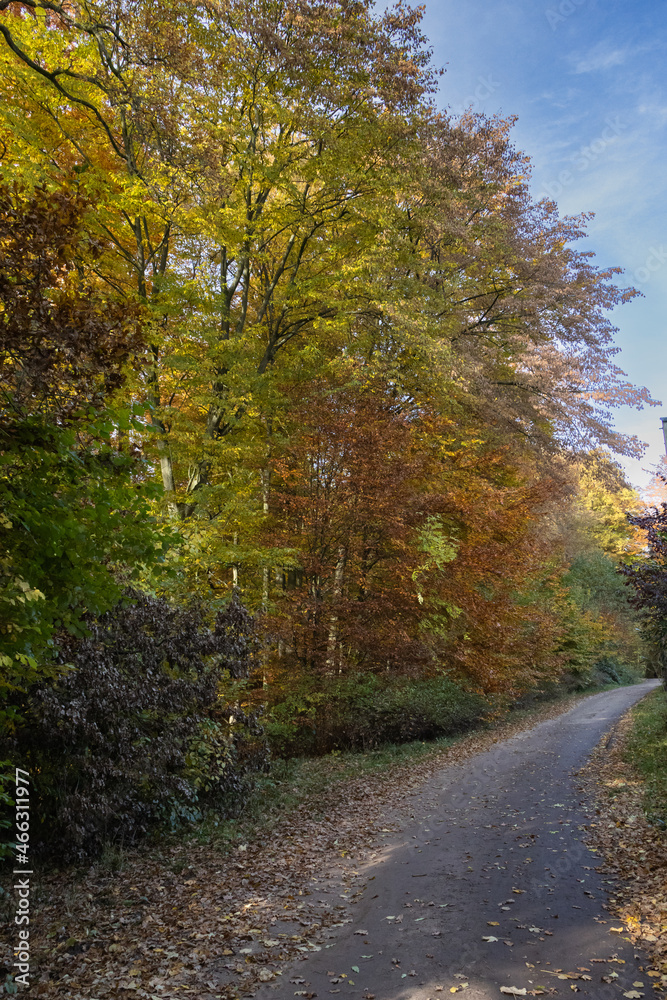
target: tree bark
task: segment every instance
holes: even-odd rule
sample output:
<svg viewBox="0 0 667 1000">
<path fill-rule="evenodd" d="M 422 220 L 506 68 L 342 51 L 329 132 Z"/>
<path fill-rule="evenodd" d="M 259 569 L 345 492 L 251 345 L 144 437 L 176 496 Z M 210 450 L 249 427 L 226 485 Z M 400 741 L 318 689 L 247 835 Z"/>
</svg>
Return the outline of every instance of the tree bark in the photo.
<svg viewBox="0 0 667 1000">
<path fill-rule="evenodd" d="M 334 611 L 329 620 L 329 629 L 327 645 L 327 657 L 326 664 L 328 672 L 334 672 L 336 665 L 336 648 L 338 636 L 338 616 Z M 338 551 L 338 557 L 334 573 L 334 582 L 332 596 L 332 602 L 335 610 L 337 600 L 342 596 L 346 552 L 344 546 L 339 546 Z M 339 672 L 341 668 L 339 657 Z"/>
</svg>

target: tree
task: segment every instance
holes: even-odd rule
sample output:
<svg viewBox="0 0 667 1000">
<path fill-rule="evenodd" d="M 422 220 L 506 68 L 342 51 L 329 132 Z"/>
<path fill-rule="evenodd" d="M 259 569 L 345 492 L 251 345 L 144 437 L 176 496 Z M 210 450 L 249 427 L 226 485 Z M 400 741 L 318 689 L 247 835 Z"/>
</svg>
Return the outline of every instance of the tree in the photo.
<svg viewBox="0 0 667 1000">
<path fill-rule="evenodd" d="M 66 629 L 80 634 L 85 613 L 102 613 L 116 601 L 121 591 L 121 578 L 133 577 L 141 567 L 159 557 L 168 537 L 157 538 L 147 493 L 134 479 L 139 464 L 136 449 L 117 450 L 110 435 L 131 431 L 133 420 L 128 409 L 109 411 L 112 394 L 123 384 L 126 365 L 142 344 L 139 313 L 117 306 L 79 276 L 76 261 L 81 239 L 81 220 L 89 202 L 65 186 L 53 194 L 39 188 L 32 192 L 0 186 L 0 348 L 3 362 L 0 371 L 0 508 L 2 540 L 0 559 L 0 688 L 9 701 L 1 721 L 12 723 L 24 691 L 37 680 L 55 673 L 51 657 L 54 631 Z"/>
<path fill-rule="evenodd" d="M 0 425 L 6 435 L 13 426 L 29 417 L 45 419 L 61 427 L 88 410 L 99 410 L 124 381 L 124 365 L 143 350 L 140 311 L 112 301 L 81 274 L 76 257 L 84 250 L 91 265 L 100 256 L 101 248 L 82 235 L 84 213 L 91 208 L 89 200 L 67 183 L 52 192 L 43 186 L 29 191 L 15 183 L 13 187 L 0 183 L 0 297 L 2 320 L 0 327 L 0 350 L 3 362 L 0 371 Z"/>
<path fill-rule="evenodd" d="M 366 366 L 349 366 L 328 380 L 301 387 L 301 399 L 282 426 L 284 437 L 273 458 L 268 545 L 289 555 L 278 576 L 267 627 L 280 652 L 273 665 L 278 674 L 302 671 L 333 675 L 355 671 L 392 671 L 417 676 L 445 670 L 484 691 L 520 689 L 558 665 L 551 653 L 556 625 L 547 608 L 548 593 L 538 594 L 549 550 L 536 536 L 535 524 L 544 506 L 559 500 L 558 485 L 552 481 L 527 482 L 501 452 L 490 451 L 472 430 L 410 401 L 396 391 L 396 385 Z"/>
<path fill-rule="evenodd" d="M 76 163 L 84 186 L 104 191 L 94 229 L 106 242 L 109 253 L 95 265 L 98 274 L 120 293 L 149 303 L 155 321 L 142 384 L 157 431 L 163 480 L 182 518 L 204 500 L 222 441 L 248 412 L 278 355 L 324 325 L 332 336 L 365 297 L 359 282 L 360 265 L 382 226 L 384 206 L 392 191 L 393 149 L 413 127 L 414 107 L 432 84 L 416 13 L 400 7 L 374 19 L 367 3 L 335 0 L 290 5 L 240 0 L 228 5 L 174 3 L 158 17 L 147 4 L 131 8 L 102 3 L 73 12 L 67 4 L 31 2 L 1 6 L 13 12 L 0 27 L 6 41 L 4 68 L 13 87 L 3 113 L 20 149 L 30 150 L 49 171 Z"/>
<path fill-rule="evenodd" d="M 658 507 L 650 508 L 644 512 L 628 514 L 629 523 L 646 533 L 646 552 L 631 562 L 624 562 L 621 570 L 633 592 L 631 603 L 639 611 L 647 638 L 653 648 L 655 665 L 664 677 L 667 660 L 667 503 L 663 503 Z"/>
<path fill-rule="evenodd" d="M 584 235 L 587 216 L 560 219 L 554 202 L 533 203 L 528 186 L 529 160 L 513 148 L 509 134 L 512 122 L 468 114 L 457 121 L 431 116 L 408 174 L 402 177 L 402 248 L 381 307 L 382 325 L 377 334 L 378 345 L 407 330 L 411 345 L 433 370 L 457 384 L 458 393 L 498 441 L 516 439 L 545 456 L 564 449 L 576 455 L 600 446 L 622 454 L 636 454 L 640 444 L 613 431 L 610 409 L 623 402 L 635 406 L 656 405 L 646 390 L 633 387 L 612 360 L 617 352 L 609 311 L 637 294 L 633 289 L 619 289 L 613 281 L 619 269 L 597 270 L 586 253 L 572 247 Z"/>
<path fill-rule="evenodd" d="M 635 295 L 574 247 L 587 219 L 559 219 L 553 203 L 533 203 L 527 186 L 528 160 L 511 146 L 511 122 L 468 114 L 455 122 L 428 104 L 434 81 L 418 12 L 402 7 L 375 16 L 366 0 L 329 0 L 285 6 L 270 0 L 126 5 L 104 0 L 76 8 L 47 0 L 0 0 L 4 97 L 0 115 L 9 163 L 28 186 L 59 193 L 75 182 L 84 237 L 68 244 L 72 264 L 48 291 L 48 322 L 54 324 L 56 303 L 79 301 L 74 327 L 81 324 L 88 288 L 108 316 L 131 319 L 107 332 L 130 363 L 107 372 L 93 348 L 103 334 L 96 326 L 79 356 L 82 396 L 93 401 L 116 387 L 125 407 L 147 415 L 128 438 L 145 459 L 132 466 L 136 479 L 160 478 L 165 494 L 160 516 L 180 521 L 180 558 L 169 591 L 176 599 L 193 590 L 224 602 L 236 585 L 305 668 L 328 672 L 357 665 L 447 664 L 481 688 L 517 690 L 545 671 L 558 669 L 559 614 L 549 609 L 563 565 L 560 540 L 542 531 L 555 506 L 568 507 L 572 486 L 564 467 L 596 447 L 634 454 L 638 443 L 614 432 L 609 409 L 617 403 L 651 404 L 646 390 L 633 388 L 616 366 L 609 309 Z M 54 413 L 76 395 L 72 349 L 62 335 L 45 362 Z M 117 461 L 95 431 L 86 444 L 88 469 Z M 122 346 L 134 316 L 141 317 L 145 347 Z M 22 378 L 18 350 L 11 369 Z"/>
</svg>

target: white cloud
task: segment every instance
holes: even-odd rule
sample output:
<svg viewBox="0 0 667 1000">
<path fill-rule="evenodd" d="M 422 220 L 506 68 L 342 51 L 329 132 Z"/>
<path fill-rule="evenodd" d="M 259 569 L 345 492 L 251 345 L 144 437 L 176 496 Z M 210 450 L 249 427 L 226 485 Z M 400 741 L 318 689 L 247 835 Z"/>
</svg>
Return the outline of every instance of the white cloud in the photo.
<svg viewBox="0 0 667 1000">
<path fill-rule="evenodd" d="M 602 41 L 593 46 L 587 53 L 573 52 L 567 58 L 573 68 L 573 74 L 584 74 L 607 70 L 624 64 L 635 57 L 664 47 L 663 43 L 659 38 L 654 40 L 640 45 L 613 46 L 609 41 Z"/>
<path fill-rule="evenodd" d="M 638 113 L 651 119 L 653 124 L 660 126 L 667 122 L 667 106 L 656 102 L 646 102 L 639 104 L 637 109 Z"/>
<path fill-rule="evenodd" d="M 600 70 L 604 70 L 623 64 L 628 56 L 635 53 L 630 47 L 610 49 L 605 43 L 600 43 L 591 50 L 587 56 L 580 58 L 575 58 L 574 72 L 578 74 L 595 72 Z"/>
</svg>

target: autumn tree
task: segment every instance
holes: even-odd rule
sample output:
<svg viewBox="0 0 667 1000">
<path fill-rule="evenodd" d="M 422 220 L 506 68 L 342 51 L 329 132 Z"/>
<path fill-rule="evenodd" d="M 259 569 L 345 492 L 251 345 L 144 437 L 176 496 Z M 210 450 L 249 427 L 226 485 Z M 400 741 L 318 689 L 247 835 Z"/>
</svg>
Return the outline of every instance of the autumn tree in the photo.
<svg viewBox="0 0 667 1000">
<path fill-rule="evenodd" d="M 194 591 L 223 603 L 236 585 L 305 669 L 339 670 L 351 665 L 444 663 L 483 688 L 516 690 L 558 663 L 552 580 L 565 565 L 555 540 L 538 529 L 555 505 L 570 503 L 564 466 L 597 448 L 635 454 L 638 443 L 614 432 L 609 411 L 616 403 L 651 404 L 647 391 L 630 386 L 617 365 L 609 310 L 635 294 L 576 248 L 587 218 L 560 219 L 553 203 L 531 201 L 527 158 L 512 148 L 511 122 L 471 114 L 454 121 L 428 103 L 434 82 L 418 12 L 402 6 L 376 16 L 362 0 L 326 0 L 282 6 L 273 0 L 122 6 L 111 0 L 75 7 L 46 0 L 0 0 L 4 100 L 0 109 L 6 164 L 31 186 L 58 193 L 72 176 L 87 206 L 64 284 L 95 295 L 107 318 L 142 314 L 145 346 L 124 370 L 123 401 L 146 415 L 131 439 L 146 458 L 139 475 L 162 482 L 164 519 L 179 520 L 181 547 L 170 584 L 177 599 Z M 46 359 L 64 397 L 75 392 L 65 342 Z M 118 384 L 87 347 L 85 396 Z"/>
<path fill-rule="evenodd" d="M 133 419 L 127 407 L 109 411 L 109 404 L 125 379 L 125 368 L 142 345 L 139 314 L 111 302 L 80 275 L 76 265 L 88 201 L 66 185 L 56 192 L 0 187 L 0 511 L 1 688 L 13 703 L 31 682 L 51 672 L 50 652 L 55 629 L 79 631 L 84 614 L 106 610 L 121 593 L 116 573 L 130 577 L 142 563 L 151 562 L 163 543 L 154 535 L 147 499 L 132 481 L 137 459 L 128 446 L 120 452 L 110 436 L 124 426 L 129 433 Z"/>
<path fill-rule="evenodd" d="M 272 462 L 272 492 L 268 542 L 290 556 L 278 571 L 267 628 L 278 643 L 277 671 L 298 669 L 331 675 L 352 670 L 387 671 L 422 676 L 445 669 L 486 691 L 520 689 L 558 666 L 552 652 L 556 627 L 548 609 L 549 548 L 540 541 L 534 527 L 544 507 L 559 500 L 559 485 L 550 479 L 531 483 L 503 452 L 492 452 L 472 431 L 400 395 L 393 383 L 362 365 L 310 386 L 291 413 L 280 448 Z"/>
<path fill-rule="evenodd" d="M 28 417 L 40 417 L 62 426 L 87 409 L 99 410 L 107 398 L 123 384 L 125 363 L 143 350 L 139 311 L 110 300 L 79 271 L 77 256 L 84 241 L 82 230 L 84 213 L 90 208 L 88 200 L 73 187 L 65 184 L 53 192 L 41 186 L 30 192 L 15 184 L 0 184 L 0 300 L 1 304 L 0 347 L 3 363 L 0 372 L 0 423 L 5 432 Z M 91 265 L 102 251 L 84 238 Z"/>
<path fill-rule="evenodd" d="M 6 5 L 4 67 L 13 85 L 4 109 L 5 123 L 47 172 L 77 165 L 84 185 L 104 189 L 94 230 L 107 241 L 109 253 L 95 265 L 97 273 L 120 294 L 149 303 L 155 321 L 141 386 L 157 430 L 163 481 L 181 518 L 191 513 L 220 478 L 213 471 L 221 446 L 262 394 L 267 372 L 284 349 L 303 344 L 317 328 L 334 338 L 364 297 L 359 268 L 384 222 L 384 207 L 391 199 L 394 150 L 411 128 L 415 105 L 431 85 L 416 12 L 401 8 L 374 19 L 365 3 L 333 0 L 284 7 L 269 0 L 259 4 L 241 0 L 230 5 L 176 3 L 158 13 L 144 4 L 131 9 L 102 3 L 81 10 L 45 2 Z"/>
<path fill-rule="evenodd" d="M 564 450 L 576 455 L 600 446 L 622 454 L 636 454 L 640 443 L 613 430 L 610 410 L 621 403 L 654 405 L 646 390 L 633 387 L 613 360 L 617 351 L 609 311 L 634 296 L 634 289 L 619 289 L 614 282 L 619 269 L 598 270 L 589 253 L 576 250 L 576 242 L 585 235 L 586 216 L 560 219 L 554 202 L 533 203 L 528 186 L 529 160 L 511 146 L 511 122 L 469 115 L 455 121 L 441 115 L 431 115 L 402 187 L 400 236 L 391 273 L 384 295 L 378 293 L 377 349 L 397 338 L 410 343 L 428 369 L 457 384 L 457 392 L 497 441 L 512 439 L 545 456 Z"/>
</svg>

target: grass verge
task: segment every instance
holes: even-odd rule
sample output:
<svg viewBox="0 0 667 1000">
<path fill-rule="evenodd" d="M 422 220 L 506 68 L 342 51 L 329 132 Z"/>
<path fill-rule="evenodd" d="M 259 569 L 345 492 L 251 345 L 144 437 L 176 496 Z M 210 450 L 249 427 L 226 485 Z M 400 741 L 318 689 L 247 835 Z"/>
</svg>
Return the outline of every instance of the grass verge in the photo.
<svg viewBox="0 0 667 1000">
<path fill-rule="evenodd" d="M 646 816 L 650 823 L 663 829 L 667 828 L 667 692 L 662 688 L 657 690 L 640 702 L 633 712 L 633 726 L 628 739 L 626 750 L 627 760 L 641 777 L 644 784 L 643 807 Z"/>
<path fill-rule="evenodd" d="M 666 762 L 660 759 L 667 742 L 667 699 L 664 690 L 658 689 L 641 700 L 603 737 L 580 776 L 591 802 L 595 804 L 595 821 L 589 824 L 587 837 L 599 853 L 600 865 L 595 870 L 610 877 L 614 883 L 613 897 L 609 902 L 613 923 L 622 925 L 633 943 L 649 955 L 643 972 L 652 982 L 653 989 L 667 991 L 667 843 L 663 823 L 655 820 L 665 813 L 667 782 Z"/>
</svg>

